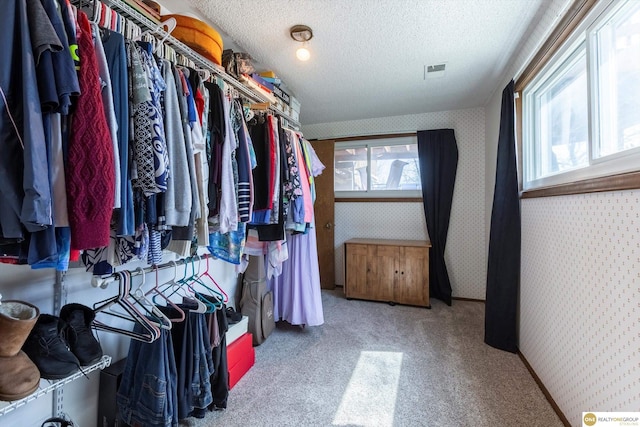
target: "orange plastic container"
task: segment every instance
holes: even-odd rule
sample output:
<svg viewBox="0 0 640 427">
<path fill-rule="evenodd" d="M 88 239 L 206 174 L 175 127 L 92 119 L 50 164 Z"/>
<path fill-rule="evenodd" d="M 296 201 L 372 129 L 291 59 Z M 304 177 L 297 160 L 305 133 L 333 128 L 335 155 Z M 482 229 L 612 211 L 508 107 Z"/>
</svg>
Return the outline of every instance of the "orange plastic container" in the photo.
<svg viewBox="0 0 640 427">
<path fill-rule="evenodd" d="M 198 53 L 215 63 L 221 66 L 222 62 L 223 41 L 219 33 L 214 29 L 205 23 L 197 19 L 184 15 L 172 14 L 170 15 L 163 15 L 162 20 L 172 17 L 176 19 L 177 25 L 171 34 L 172 36 L 181 41 Z"/>
</svg>

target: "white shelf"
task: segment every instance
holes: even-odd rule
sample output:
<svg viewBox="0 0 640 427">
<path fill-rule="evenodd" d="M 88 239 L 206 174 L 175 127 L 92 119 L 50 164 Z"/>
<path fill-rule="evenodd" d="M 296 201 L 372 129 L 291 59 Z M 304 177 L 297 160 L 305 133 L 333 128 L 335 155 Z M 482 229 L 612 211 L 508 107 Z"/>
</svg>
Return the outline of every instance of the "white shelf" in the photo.
<svg viewBox="0 0 640 427">
<path fill-rule="evenodd" d="M 87 374 L 96 370 L 103 369 L 111 364 L 111 356 L 103 356 L 99 362 L 93 365 L 86 367 L 82 367 L 82 371 L 79 371 L 66 378 L 58 380 L 51 380 L 41 379 L 39 389 L 27 397 L 14 401 L 8 402 L 0 401 L 0 416 L 4 415 L 49 393 Z"/>
<path fill-rule="evenodd" d="M 273 98 L 248 87 L 230 75 L 226 73 L 222 67 L 210 61 L 195 51 L 179 40 L 167 33 L 162 28 L 158 29 L 158 24 L 148 18 L 123 1 L 121 0 L 103 0 L 104 3 L 112 7 L 118 13 L 126 18 L 131 20 L 143 28 L 149 30 L 155 30 L 156 33 L 165 39 L 164 43 L 168 44 L 179 53 L 193 60 L 197 65 L 210 71 L 224 80 L 248 98 L 258 102 L 268 102 L 271 106 L 272 110 L 287 120 L 292 127 L 296 128 L 300 128 L 300 123 L 291 116 L 285 113 L 273 103 Z"/>
</svg>

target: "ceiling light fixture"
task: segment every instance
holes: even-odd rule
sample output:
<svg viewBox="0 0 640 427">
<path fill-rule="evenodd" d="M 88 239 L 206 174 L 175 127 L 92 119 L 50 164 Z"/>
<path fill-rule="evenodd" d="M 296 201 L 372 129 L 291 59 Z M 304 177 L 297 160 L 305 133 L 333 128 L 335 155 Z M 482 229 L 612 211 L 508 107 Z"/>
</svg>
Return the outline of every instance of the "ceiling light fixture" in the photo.
<svg viewBox="0 0 640 427">
<path fill-rule="evenodd" d="M 296 56 L 299 60 L 303 61 L 307 61 L 310 57 L 310 52 L 307 47 L 309 40 L 313 37 L 313 33 L 310 27 L 303 25 L 294 25 L 290 30 L 290 35 L 292 39 L 303 44 L 301 47 L 296 50 Z"/>
</svg>

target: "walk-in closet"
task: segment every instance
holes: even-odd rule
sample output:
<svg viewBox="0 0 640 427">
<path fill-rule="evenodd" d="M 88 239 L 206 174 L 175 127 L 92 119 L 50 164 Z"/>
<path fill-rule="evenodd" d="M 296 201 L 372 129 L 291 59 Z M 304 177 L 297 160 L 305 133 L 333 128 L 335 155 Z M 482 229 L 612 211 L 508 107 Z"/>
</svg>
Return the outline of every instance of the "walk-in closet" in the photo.
<svg viewBox="0 0 640 427">
<path fill-rule="evenodd" d="M 0 427 L 230 427 L 597 426 L 640 423 L 639 309 L 640 305 L 640 0 L 1 0 L 0 5 Z"/>
<path fill-rule="evenodd" d="M 132 0 L 12 0 L 2 21 L 9 53 L 2 79 L 2 192 L 0 251 L 1 284 L 0 425 L 92 425 L 173 426 L 227 409 L 231 390 L 255 363 L 254 346 L 263 343 L 279 321 L 301 328 L 324 324 L 314 225 L 315 178 L 325 168 L 300 130 L 298 102 L 280 82 L 277 91 L 254 66 L 248 53 L 223 50 L 222 37 L 211 26 L 193 17 L 170 13 L 157 3 Z M 189 33 L 196 25 L 198 36 Z"/>
</svg>

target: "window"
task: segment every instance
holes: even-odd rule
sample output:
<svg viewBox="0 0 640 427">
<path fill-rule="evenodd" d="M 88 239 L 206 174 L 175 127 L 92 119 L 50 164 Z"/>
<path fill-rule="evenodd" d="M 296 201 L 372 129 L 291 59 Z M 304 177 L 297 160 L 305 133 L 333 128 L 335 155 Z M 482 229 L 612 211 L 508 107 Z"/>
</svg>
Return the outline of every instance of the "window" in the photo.
<svg viewBox="0 0 640 427">
<path fill-rule="evenodd" d="M 602 157 L 640 146 L 640 2 L 632 1 L 611 12 L 592 32 L 596 50 L 595 73 L 595 89 L 599 102 L 595 105 L 597 121 L 599 125 L 598 143 L 594 157 Z"/>
<path fill-rule="evenodd" d="M 396 138 L 385 138 L 344 142 L 336 142 L 334 161 L 334 189 L 337 197 L 421 197 L 421 186 L 416 136 L 408 136 Z"/>
<path fill-rule="evenodd" d="M 622 1 L 602 1 L 595 6 L 551 59 L 524 88 L 522 103 L 523 175 L 524 189 L 555 185 L 638 170 L 640 163 L 640 64 L 640 2 L 632 0 Z"/>
</svg>

